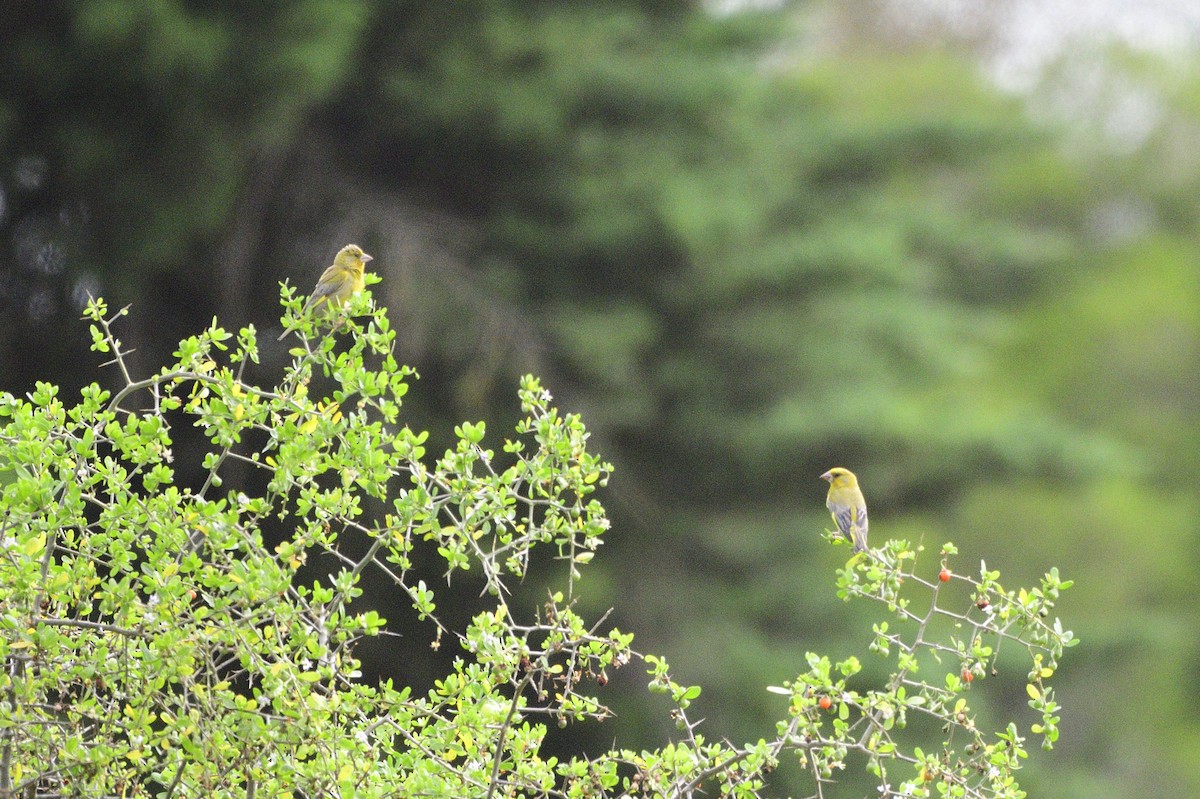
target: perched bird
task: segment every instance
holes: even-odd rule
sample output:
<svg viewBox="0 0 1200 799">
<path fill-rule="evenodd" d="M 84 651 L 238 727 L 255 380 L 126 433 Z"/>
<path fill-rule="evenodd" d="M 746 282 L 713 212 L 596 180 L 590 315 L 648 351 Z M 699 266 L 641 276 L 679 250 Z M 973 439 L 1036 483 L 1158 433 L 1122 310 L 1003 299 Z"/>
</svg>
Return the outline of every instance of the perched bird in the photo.
<svg viewBox="0 0 1200 799">
<path fill-rule="evenodd" d="M 866 504 L 855 475 L 845 468 L 836 467 L 819 476 L 830 483 L 826 504 L 840 533 L 852 544 L 855 552 L 865 551 L 867 547 L 868 521 Z"/>
<path fill-rule="evenodd" d="M 339 306 L 354 294 L 362 290 L 364 286 L 364 271 L 366 263 L 374 259 L 357 245 L 351 244 L 341 249 L 336 256 L 332 265 L 324 271 L 303 309 L 305 313 L 325 306 L 326 310 Z M 290 331 L 285 330 L 278 340 L 282 340 Z"/>
</svg>

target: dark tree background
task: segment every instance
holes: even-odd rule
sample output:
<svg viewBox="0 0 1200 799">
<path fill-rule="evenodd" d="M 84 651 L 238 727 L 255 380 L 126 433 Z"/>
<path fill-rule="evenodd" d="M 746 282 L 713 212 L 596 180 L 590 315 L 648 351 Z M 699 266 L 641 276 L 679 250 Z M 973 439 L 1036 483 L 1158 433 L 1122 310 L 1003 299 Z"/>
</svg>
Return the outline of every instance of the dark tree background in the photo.
<svg viewBox="0 0 1200 799">
<path fill-rule="evenodd" d="M 1061 682 L 1065 732 L 1052 769 L 1034 757 L 1026 784 L 1033 794 L 1103 795 L 1196 789 L 1197 673 L 1195 590 L 1200 287 L 1196 197 L 1200 195 L 1200 90 L 1195 53 L 1169 61 L 1106 50 L 1110 84 L 1154 105 L 1154 118 L 1137 140 L 1110 137 L 1102 118 L 1046 112 L 1074 87 L 1069 59 L 1031 95 L 1005 96 L 982 76 L 971 45 L 931 36 L 889 39 L 870 2 L 831 15 L 818 3 L 718 16 L 691 2 L 405 2 L 401 0 L 276 0 L 254 4 L 165 0 L 51 1 L 0 5 L 0 350 L 1 388 L 23 394 L 39 379 L 76 388 L 106 379 L 78 314 L 89 292 L 132 307 L 124 335 L 147 373 L 214 314 L 230 329 L 253 323 L 264 334 L 262 375 L 280 370 L 278 281 L 307 289 L 340 246 L 355 240 L 376 256 L 376 299 L 390 308 L 404 355 L 423 375 L 411 397 L 411 424 L 512 417 L 516 374 L 538 372 L 565 407 L 583 412 L 618 475 L 604 497 L 616 521 L 591 598 L 706 692 L 700 702 L 713 734 L 754 740 L 777 707 L 764 688 L 796 674 L 806 650 L 861 653 L 867 630 L 831 593 L 831 576 L 847 552 L 825 545 L 822 470 L 841 464 L 859 473 L 872 508 L 872 536 L 959 542 L 963 571 L 983 560 L 1021 582 L 1054 565 L 1078 585 L 1061 610 L 1083 641 Z M 611 727 L 577 733 L 636 742 L 652 722 L 638 697 Z M 422 679 L 421 656 L 406 653 L 405 678 Z"/>
</svg>

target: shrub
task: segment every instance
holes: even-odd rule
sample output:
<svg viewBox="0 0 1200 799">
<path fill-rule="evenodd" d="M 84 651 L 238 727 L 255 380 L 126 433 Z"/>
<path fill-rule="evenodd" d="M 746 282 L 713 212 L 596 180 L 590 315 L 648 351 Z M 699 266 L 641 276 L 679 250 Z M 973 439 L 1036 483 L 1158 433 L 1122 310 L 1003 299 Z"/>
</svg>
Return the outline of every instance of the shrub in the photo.
<svg viewBox="0 0 1200 799">
<path fill-rule="evenodd" d="M 232 334 L 216 325 L 180 343 L 174 362 L 149 378 L 133 376 L 113 324 L 128 311 L 89 304 L 94 349 L 111 354 L 122 385 L 113 393 L 92 384 L 69 406 L 45 383 L 24 399 L 0 395 L 0 473 L 3 477 L 0 572 L 0 796 L 341 796 L 556 797 L 758 795 L 781 758 L 799 758 L 820 797 L 849 759 L 858 757 L 886 795 L 1022 797 L 1013 776 L 1026 752 L 1015 721 L 994 732 L 978 726 L 968 701 L 972 687 L 996 668 L 999 644 L 1010 641 L 1028 667 L 1029 703 L 1040 716 L 1031 729 L 1049 749 L 1057 737 L 1058 707 L 1047 683 L 1072 635 L 1047 616 L 1065 583 L 1052 570 L 1036 590 L 1005 591 L 984 566 L 976 580 L 954 572 L 952 582 L 918 576 L 917 549 L 899 540 L 852 559 L 838 575 L 843 598 L 881 602 L 891 618 L 878 621 L 869 651 L 892 664 L 890 679 L 874 688 L 852 685 L 861 662 L 810 655 L 794 682 L 772 689 L 788 699 L 771 734 L 747 746 L 709 740 L 688 713 L 701 688 L 676 684 L 664 659 L 632 650 L 632 635 L 577 614 L 578 580 L 609 529 L 595 491 L 605 485 L 612 467 L 587 450 L 588 433 L 579 416 L 558 411 L 536 377 L 525 377 L 518 392 L 523 415 L 513 437 L 490 449 L 483 421 L 455 426 L 456 444 L 436 459 L 426 452 L 427 433 L 405 426 L 402 403 L 415 373 L 395 360 L 387 317 L 359 296 L 328 330 L 299 319 L 294 358 L 276 387 L 261 387 L 244 380 L 246 366 L 259 360 L 254 327 Z M 609 672 L 635 662 L 645 669 L 681 733 L 654 751 L 621 749 L 563 760 L 541 754 L 547 725 L 601 720 L 610 715 L 602 701 Z M 435 641 L 457 648 L 452 666 L 428 692 L 363 678 L 355 642 L 389 632 L 388 621 L 360 600 L 362 576 L 376 570 L 402 592 Z M 416 558 L 442 562 L 448 577 L 470 570 L 485 582 L 483 607 L 462 630 L 440 621 L 437 591 L 413 575 Z M 562 567 L 541 608 L 513 607 L 509 584 L 526 576 L 534 549 L 550 549 Z M 194 424 L 207 439 L 201 477 L 184 486 L 176 476 L 174 432 Z M 934 718 L 945 734 L 928 752 L 905 733 L 910 717 Z M 275 547 L 265 543 L 262 525 L 285 524 L 290 533 Z M 944 596 L 958 585 L 971 595 L 966 608 L 949 609 Z M 333 569 L 305 571 L 318 558 Z M 285 305 L 294 313 L 299 305 L 285 289 Z M 942 548 L 943 568 L 955 549 Z"/>
</svg>

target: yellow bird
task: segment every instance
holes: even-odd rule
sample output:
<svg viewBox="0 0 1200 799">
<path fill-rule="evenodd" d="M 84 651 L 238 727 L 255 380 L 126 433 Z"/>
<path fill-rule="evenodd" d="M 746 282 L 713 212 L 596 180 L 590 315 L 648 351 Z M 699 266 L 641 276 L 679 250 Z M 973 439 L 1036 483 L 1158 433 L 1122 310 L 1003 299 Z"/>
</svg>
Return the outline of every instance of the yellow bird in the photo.
<svg viewBox="0 0 1200 799">
<path fill-rule="evenodd" d="M 336 256 L 332 265 L 324 271 L 303 309 L 305 313 L 325 306 L 327 310 L 341 305 L 350 297 L 364 288 L 364 272 L 366 263 L 374 259 L 366 253 L 358 245 L 350 244 L 341 249 Z M 285 330 L 278 339 L 281 340 L 291 331 Z"/>
<path fill-rule="evenodd" d="M 853 473 L 843 467 L 836 467 L 819 476 L 830 483 L 826 504 L 840 533 L 852 544 L 855 552 L 867 551 L 868 518 L 865 501 L 856 477 Z"/>
</svg>

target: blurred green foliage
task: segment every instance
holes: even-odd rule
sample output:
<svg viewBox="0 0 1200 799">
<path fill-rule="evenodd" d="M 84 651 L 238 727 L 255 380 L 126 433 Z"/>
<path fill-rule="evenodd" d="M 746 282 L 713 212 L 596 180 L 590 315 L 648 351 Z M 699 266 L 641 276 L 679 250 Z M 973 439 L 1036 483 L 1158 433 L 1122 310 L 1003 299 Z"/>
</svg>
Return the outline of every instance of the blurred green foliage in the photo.
<svg viewBox="0 0 1200 799">
<path fill-rule="evenodd" d="M 1035 793 L 1122 793 L 1195 787 L 1197 648 L 1190 602 L 1197 519 L 1200 278 L 1196 237 L 1200 84 L 1194 62 L 1120 63 L 1122 82 L 1156 101 L 1158 125 L 1135 145 L 1110 146 L 1092 126 L 1031 121 L 1024 101 L 993 90 L 968 60 L 938 50 L 823 47 L 799 10 L 716 18 L 685 2 L 555 4 L 491 0 L 463 3 L 275 1 L 247 10 L 224 2 L 11 3 L 0 12 L 0 261 L 11 323 L 0 335 L 6 388 L 23 390 L 36 377 L 76 384 L 74 304 L 86 287 L 137 302 L 135 346 L 151 357 L 214 314 L 272 325 L 277 279 L 307 284 L 351 236 L 375 253 L 401 342 L 424 377 L 413 411 L 456 419 L 511 413 L 496 386 L 532 367 L 598 434 L 600 452 L 615 463 L 612 545 L 595 562 L 626 626 L 706 692 L 698 705 L 720 734 L 750 739 L 775 700 L 761 688 L 795 675 L 805 650 L 858 651 L 870 631 L 818 590 L 846 553 L 824 546 L 821 471 L 842 464 L 860 474 L 872 513 L 872 539 L 957 540 L 966 569 L 983 559 L 1023 582 L 1054 564 L 1078 586 L 1062 608 L 1082 639 L 1074 672 L 1061 675 L 1065 730 L 1052 774 L 1034 758 L 1027 783 Z M 643 715 L 630 705 L 617 723 L 638 725 Z"/>
</svg>

